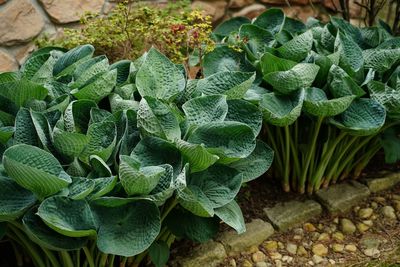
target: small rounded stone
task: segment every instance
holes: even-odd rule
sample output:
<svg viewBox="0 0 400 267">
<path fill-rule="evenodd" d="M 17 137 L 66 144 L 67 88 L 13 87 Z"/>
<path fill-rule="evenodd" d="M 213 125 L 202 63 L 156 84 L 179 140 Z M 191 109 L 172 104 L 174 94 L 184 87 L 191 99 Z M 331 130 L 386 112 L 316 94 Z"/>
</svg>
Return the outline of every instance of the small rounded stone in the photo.
<svg viewBox="0 0 400 267">
<path fill-rule="evenodd" d="M 352 234 L 356 231 L 356 227 L 352 221 L 348 219 L 344 218 L 340 220 L 340 226 L 343 233 L 348 234 Z"/>
<path fill-rule="evenodd" d="M 328 253 L 328 249 L 325 245 L 321 244 L 316 244 L 312 247 L 312 251 L 315 255 L 322 256 L 326 256 Z"/>
<path fill-rule="evenodd" d="M 269 252 L 270 251 L 276 251 L 278 247 L 278 245 L 277 241 L 268 241 L 266 242 L 265 242 L 263 246 L 265 249 L 265 250 Z"/>
<path fill-rule="evenodd" d="M 266 260 L 266 256 L 263 252 L 259 251 L 253 254 L 252 255 L 252 260 L 257 263 L 257 262 L 261 262 Z"/>
<path fill-rule="evenodd" d="M 269 256 L 272 260 L 278 260 L 282 259 L 282 254 L 281 254 L 278 252 L 271 252 L 270 251 Z"/>
<path fill-rule="evenodd" d="M 336 252 L 340 253 L 344 251 L 344 246 L 345 245 L 336 243 L 332 245 L 332 249 L 335 253 Z"/>
<path fill-rule="evenodd" d="M 344 249 L 349 252 L 355 252 L 357 251 L 357 247 L 353 244 L 347 244 Z"/>
<path fill-rule="evenodd" d="M 304 246 L 299 246 L 297 250 L 297 255 L 300 256 L 308 256 L 308 253 Z"/>
<path fill-rule="evenodd" d="M 362 219 L 368 219 L 373 213 L 373 209 L 371 208 L 363 208 L 362 210 L 361 208 L 358 212 L 358 216 Z"/>
<path fill-rule="evenodd" d="M 380 251 L 378 249 L 374 248 L 368 248 L 370 249 L 365 249 L 363 252 L 366 256 L 374 258 L 376 258 L 380 256 Z"/>
<path fill-rule="evenodd" d="M 323 262 L 324 260 L 321 256 L 317 255 L 313 255 L 312 259 L 315 264 L 319 264 Z"/>
<path fill-rule="evenodd" d="M 330 235 L 327 233 L 323 233 L 318 237 L 318 241 L 329 241 L 330 239 Z"/>
<path fill-rule="evenodd" d="M 336 232 L 332 234 L 332 238 L 338 241 L 342 241 L 344 240 L 344 236 L 343 233 L 339 232 Z"/>
<path fill-rule="evenodd" d="M 290 254 L 295 255 L 297 251 L 297 245 L 292 243 L 288 243 L 286 246 L 286 249 Z"/>
<path fill-rule="evenodd" d="M 357 228 L 360 233 L 364 233 L 369 230 L 370 227 L 366 225 L 363 223 L 357 223 L 357 227 L 356 225 Z"/>
<path fill-rule="evenodd" d="M 397 218 L 395 212 L 394 208 L 391 206 L 384 206 L 381 211 L 384 216 L 389 219 L 393 220 Z"/>
<path fill-rule="evenodd" d="M 253 263 L 246 259 L 246 260 L 243 261 L 241 266 L 244 267 L 253 267 Z"/>
<path fill-rule="evenodd" d="M 315 226 L 313 224 L 309 223 L 305 223 L 303 226 L 303 229 L 308 232 L 313 232 L 317 230 Z"/>
</svg>

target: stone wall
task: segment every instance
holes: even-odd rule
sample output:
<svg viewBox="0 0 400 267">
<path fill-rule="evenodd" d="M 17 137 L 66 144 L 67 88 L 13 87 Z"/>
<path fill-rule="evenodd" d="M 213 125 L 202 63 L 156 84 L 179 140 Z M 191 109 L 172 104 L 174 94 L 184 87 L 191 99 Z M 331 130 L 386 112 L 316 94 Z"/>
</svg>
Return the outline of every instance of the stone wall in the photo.
<svg viewBox="0 0 400 267">
<path fill-rule="evenodd" d="M 42 34 L 51 35 L 56 34 L 62 27 L 78 27 L 79 18 L 87 11 L 105 14 L 111 11 L 117 0 L 0 0 L 0 72 L 14 70 L 16 70 L 30 52 L 35 49 L 33 40 Z M 206 14 L 211 15 L 215 24 L 223 20 L 233 16 L 246 16 L 253 18 L 271 6 L 282 7 L 289 16 L 298 18 L 304 20 L 310 16 L 314 16 L 322 18 L 327 18 L 328 11 L 331 11 L 335 9 L 332 1 L 339 1 L 337 0 L 192 0 L 192 7 L 203 9 Z M 153 0 L 144 2 L 160 4 L 168 2 L 168 0 Z M 314 4 L 310 6 L 310 1 Z"/>
</svg>

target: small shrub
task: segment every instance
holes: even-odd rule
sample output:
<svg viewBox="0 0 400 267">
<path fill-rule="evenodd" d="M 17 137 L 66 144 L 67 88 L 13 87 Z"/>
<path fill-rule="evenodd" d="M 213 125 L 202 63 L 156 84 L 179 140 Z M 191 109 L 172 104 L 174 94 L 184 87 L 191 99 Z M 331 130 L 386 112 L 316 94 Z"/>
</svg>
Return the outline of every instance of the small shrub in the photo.
<svg viewBox="0 0 400 267">
<path fill-rule="evenodd" d="M 154 46 L 172 60 L 177 63 L 188 62 L 190 56 L 197 58 L 202 55 L 206 51 L 212 49 L 213 43 L 209 37 L 212 30 L 210 17 L 203 15 L 199 10 L 191 10 L 189 5 L 190 1 L 179 1 L 169 3 L 166 7 L 147 6 L 139 3 L 134 5 L 128 2 L 119 3 L 108 16 L 101 16 L 97 14 L 86 14 L 81 20 L 82 27 L 77 29 L 69 28 L 64 28 L 64 34 L 54 39 L 47 37 L 37 40 L 38 47 L 53 46 L 58 46 L 70 49 L 76 46 L 91 43 L 96 49 L 96 53 L 100 55 L 104 54 L 113 62 L 123 59 L 136 59 L 145 51 Z"/>
<path fill-rule="evenodd" d="M 256 106 L 242 99 L 255 77 L 252 73 L 232 72 L 222 73 L 218 86 L 210 79 L 188 80 L 184 67 L 173 63 L 154 48 L 134 62 L 123 60 L 110 65 L 106 56 L 92 57 L 95 49 L 90 44 L 67 51 L 51 48 L 44 48 L 33 53 L 18 72 L 0 74 L 0 152 L 2 159 L 0 166 L 0 238 L 6 237 L 16 249 L 17 259 L 29 258 L 34 266 L 137 266 L 149 256 L 156 266 L 164 266 L 168 259 L 169 247 L 176 238 L 186 238 L 202 243 L 217 234 L 220 219 L 240 233 L 245 231 L 244 219 L 235 198 L 242 184 L 258 177 L 268 170 L 272 162 L 273 152 L 266 144 L 255 139 L 261 129 L 262 115 Z"/>
<path fill-rule="evenodd" d="M 332 17 L 331 21 L 325 24 L 311 17 L 306 24 L 287 17 L 278 9 L 270 9 L 252 21 L 240 16 L 225 22 L 216 28 L 213 34 L 215 40 L 220 42 L 216 49 L 205 55 L 203 68 L 206 78 L 210 79 L 226 71 L 255 71 L 257 76 L 251 88 L 246 94 L 246 98 L 258 104 L 264 115 L 264 127 L 263 136 L 275 151 L 276 155 L 273 167 L 275 176 L 280 178 L 285 191 L 293 190 L 311 193 L 323 186 L 327 186 L 349 176 L 359 177 L 362 171 L 378 150 L 384 147 L 387 160 L 393 162 L 400 159 L 398 151 L 400 140 L 393 127 L 400 123 L 400 39 L 393 36 L 383 22 L 374 27 L 358 28 L 341 19 Z"/>
</svg>

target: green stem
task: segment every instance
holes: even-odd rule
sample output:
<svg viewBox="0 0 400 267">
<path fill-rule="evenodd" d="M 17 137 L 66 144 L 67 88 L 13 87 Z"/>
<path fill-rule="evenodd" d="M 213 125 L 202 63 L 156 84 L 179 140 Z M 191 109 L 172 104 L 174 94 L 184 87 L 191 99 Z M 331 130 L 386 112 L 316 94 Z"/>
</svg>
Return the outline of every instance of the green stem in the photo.
<svg viewBox="0 0 400 267">
<path fill-rule="evenodd" d="M 95 267 L 94 259 L 93 258 L 88 248 L 85 246 L 84 248 L 83 246 L 84 255 L 85 253 L 86 260 L 88 263 L 90 267 Z"/>
<path fill-rule="evenodd" d="M 110 255 L 110 259 L 108 267 L 114 267 L 115 255 Z"/>
<path fill-rule="evenodd" d="M 60 255 L 63 261 L 64 267 L 74 267 L 73 261 L 72 260 L 68 252 L 66 251 L 60 251 Z"/>
<path fill-rule="evenodd" d="M 164 209 L 161 217 L 161 222 L 163 222 L 167 216 L 173 209 L 178 204 L 178 200 L 175 196 L 175 198 L 173 198 L 171 202 L 167 207 L 168 208 Z"/>
<path fill-rule="evenodd" d="M 9 229 L 13 231 L 15 235 L 16 235 L 32 258 L 32 259 L 37 267 L 44 267 L 46 266 L 42 259 L 41 255 L 40 254 L 35 247 L 35 245 L 26 239 L 22 233 L 20 232 L 18 223 L 16 222 L 11 222 L 8 226 Z"/>
<path fill-rule="evenodd" d="M 24 264 L 23 260 L 23 256 L 18 249 L 15 243 L 16 242 L 10 241 L 11 245 L 15 255 L 16 259 L 16 263 L 18 267 L 22 267 Z"/>
<path fill-rule="evenodd" d="M 108 258 L 108 254 L 102 253 L 101 252 L 101 257 L 99 263 L 99 265 L 97 266 L 102 267 L 106 267 L 107 260 Z"/>
<path fill-rule="evenodd" d="M 290 190 L 289 178 L 290 172 L 290 137 L 289 126 L 285 125 L 287 126 L 284 126 L 285 140 L 285 160 L 284 164 L 285 166 L 283 186 L 283 190 L 286 192 L 289 192 Z"/>
<path fill-rule="evenodd" d="M 310 146 L 305 161 L 305 163 L 302 174 L 300 178 L 299 188 L 298 188 L 300 193 L 304 193 L 305 191 L 305 184 L 308 172 L 308 169 L 313 158 L 315 153 L 315 150 L 319 132 L 324 118 L 322 117 L 318 117 L 318 119 L 316 123 L 312 137 Z"/>
<path fill-rule="evenodd" d="M 54 267 L 59 267 L 61 266 L 56 257 L 53 253 L 53 252 L 49 250 L 46 248 L 42 247 L 42 249 L 46 255 L 48 259 L 51 263 L 51 266 Z"/>
<path fill-rule="evenodd" d="M 274 138 L 274 134 L 272 134 L 272 131 L 270 127 L 266 124 L 265 123 L 265 128 L 267 131 L 267 136 L 268 142 L 272 147 L 272 148 L 274 151 L 274 159 L 273 163 L 278 170 L 281 171 L 282 169 L 282 159 L 281 159 L 277 144 L 276 143 Z"/>
</svg>

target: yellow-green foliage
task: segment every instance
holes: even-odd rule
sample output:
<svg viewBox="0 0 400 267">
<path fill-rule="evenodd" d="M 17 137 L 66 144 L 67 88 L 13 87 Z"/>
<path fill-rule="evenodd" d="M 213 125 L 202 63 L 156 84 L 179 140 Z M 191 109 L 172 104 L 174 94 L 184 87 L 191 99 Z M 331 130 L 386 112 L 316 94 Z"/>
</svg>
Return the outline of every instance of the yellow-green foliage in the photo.
<svg viewBox="0 0 400 267">
<path fill-rule="evenodd" d="M 69 49 L 79 45 L 90 43 L 94 45 L 98 54 L 106 54 L 111 61 L 129 58 L 135 59 L 153 45 L 176 63 L 188 62 L 189 55 L 195 51 L 201 55 L 204 51 L 212 48 L 213 44 L 210 38 L 210 34 L 212 30 L 211 20 L 209 16 L 204 16 L 199 10 L 191 10 L 189 5 L 190 1 L 182 0 L 167 5 L 163 7 L 149 6 L 137 3 L 133 4 L 127 2 L 119 3 L 108 16 L 88 13 L 81 18 L 82 27 L 77 29 L 65 28 L 62 35 L 55 38 L 44 37 L 36 41 L 39 47 L 50 46 L 61 46 Z"/>
</svg>

